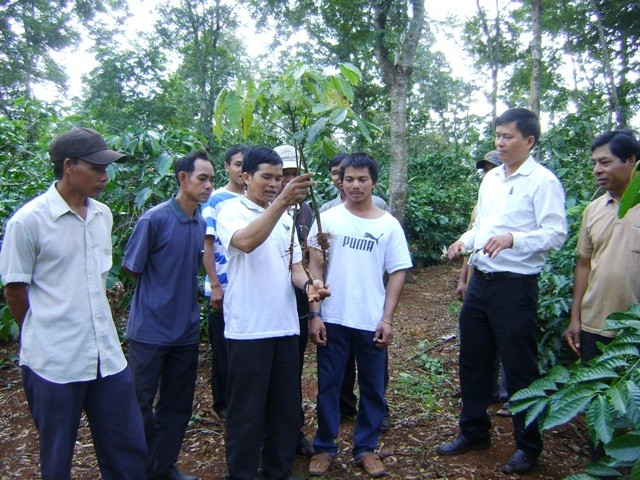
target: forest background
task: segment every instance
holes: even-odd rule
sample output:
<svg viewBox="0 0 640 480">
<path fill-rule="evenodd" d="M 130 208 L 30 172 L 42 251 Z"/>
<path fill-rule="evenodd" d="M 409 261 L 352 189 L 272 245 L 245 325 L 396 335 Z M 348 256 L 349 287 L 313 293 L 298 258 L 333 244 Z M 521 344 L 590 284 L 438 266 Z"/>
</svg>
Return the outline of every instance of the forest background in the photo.
<svg viewBox="0 0 640 480">
<path fill-rule="evenodd" d="M 139 33 L 124 21 L 130 14 L 126 0 L 7 0 L 0 5 L 0 215 L 1 226 L 20 205 L 46 190 L 53 180 L 47 149 L 51 139 L 68 128 L 86 126 L 101 131 L 112 148 L 129 154 L 128 162 L 109 166 L 110 183 L 100 199 L 114 211 L 114 265 L 107 286 L 122 285 L 127 293 L 132 285 L 120 269 L 122 251 L 137 217 L 146 209 L 168 198 L 176 189 L 171 163 L 190 150 L 205 148 L 215 160 L 218 187 L 225 183 L 221 157 L 231 144 L 271 145 L 294 144 L 305 167 L 317 172 L 316 200 L 320 203 L 333 197 L 327 162 L 336 152 L 365 150 L 383 165 L 376 193 L 387 200 L 405 229 L 416 266 L 440 262 L 441 250 L 465 231 L 480 180 L 474 164 L 493 148 L 492 119 L 507 107 L 529 107 L 541 115 L 544 133 L 534 156 L 557 175 L 565 187 L 570 234 L 562 250 L 552 254 L 540 280 L 540 370 L 555 373 L 569 363 L 561 338 L 569 314 L 574 251 L 582 210 L 599 193 L 592 178 L 589 145 L 598 133 L 615 128 L 639 127 L 640 121 L 640 6 L 633 0 L 476 0 L 464 17 L 430 18 L 430 0 L 245 0 L 177 0 L 152 3 L 153 15 L 135 20 L 146 26 Z M 559 420 L 566 420 L 602 401 L 600 414 L 593 418 L 593 437 L 609 442 L 631 432 L 622 454 L 610 456 L 609 468 L 636 465 L 640 448 L 640 374 L 633 375 L 640 328 L 631 322 L 632 338 L 615 358 L 611 373 L 582 377 L 578 382 L 585 393 Z M 61 61 L 60 52 L 73 52 L 81 41 L 95 60 L 95 67 L 82 76 Z M 0 340 L 15 341 L 19 331 L 0 296 Z M 533 393 L 563 392 L 575 365 Z M 534 414 L 549 414 L 549 401 L 530 395 L 524 405 Z M 443 51 L 436 38 L 454 38 L 462 51 Z M 247 42 L 268 42 L 261 56 L 249 55 Z M 625 383 L 618 404 L 608 388 Z M 126 311 L 131 296 L 125 294 L 118 311 Z M 264 33 L 256 38 L 246 16 Z M 81 76 L 81 89 L 67 90 L 71 76 L 74 87 Z M 466 58 L 465 69 L 451 67 Z M 634 312 L 624 318 L 638 323 Z M 53 89 L 62 101 L 51 101 Z M 561 407 L 570 400 L 559 398 Z"/>
</svg>

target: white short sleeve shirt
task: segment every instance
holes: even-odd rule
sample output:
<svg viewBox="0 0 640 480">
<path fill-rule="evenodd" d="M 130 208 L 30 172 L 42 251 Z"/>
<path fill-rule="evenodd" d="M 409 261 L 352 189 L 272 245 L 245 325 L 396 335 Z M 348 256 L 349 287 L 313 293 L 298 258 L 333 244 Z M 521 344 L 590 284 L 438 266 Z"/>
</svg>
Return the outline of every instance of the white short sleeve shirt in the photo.
<svg viewBox="0 0 640 480">
<path fill-rule="evenodd" d="M 112 214 L 104 204 L 87 197 L 87 215 L 85 220 L 72 211 L 53 184 L 46 193 L 36 198 L 17 211 L 7 224 L 0 257 L 0 272 L 4 284 L 27 283 L 30 306 L 22 328 L 21 341 L 20 364 L 27 366 L 40 376 L 54 383 L 66 383 L 96 379 L 99 370 L 103 377 L 117 373 L 126 368 L 126 361 L 122 352 L 106 294 L 105 283 L 112 261 L 111 231 L 112 227 Z"/>
</svg>

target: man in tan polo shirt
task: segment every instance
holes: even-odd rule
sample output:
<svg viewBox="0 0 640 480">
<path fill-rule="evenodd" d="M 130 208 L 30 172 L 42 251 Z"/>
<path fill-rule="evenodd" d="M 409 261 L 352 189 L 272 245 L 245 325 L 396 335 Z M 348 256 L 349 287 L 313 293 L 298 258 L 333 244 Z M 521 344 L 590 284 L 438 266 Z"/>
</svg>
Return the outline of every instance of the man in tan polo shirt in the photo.
<svg viewBox="0 0 640 480">
<path fill-rule="evenodd" d="M 625 310 L 640 301 L 640 231 L 636 226 L 640 224 L 640 205 L 630 209 L 622 220 L 617 218 L 619 201 L 630 180 L 630 173 L 636 161 L 640 159 L 640 143 L 631 130 L 616 130 L 599 135 L 591 146 L 593 170 L 596 181 L 605 194 L 588 205 L 584 213 L 577 248 L 578 258 L 574 273 L 573 304 L 569 325 L 565 337 L 572 350 L 585 362 L 600 354 L 597 342 L 608 344 L 616 335 L 615 331 L 606 331 L 606 319 L 611 313 Z"/>
</svg>

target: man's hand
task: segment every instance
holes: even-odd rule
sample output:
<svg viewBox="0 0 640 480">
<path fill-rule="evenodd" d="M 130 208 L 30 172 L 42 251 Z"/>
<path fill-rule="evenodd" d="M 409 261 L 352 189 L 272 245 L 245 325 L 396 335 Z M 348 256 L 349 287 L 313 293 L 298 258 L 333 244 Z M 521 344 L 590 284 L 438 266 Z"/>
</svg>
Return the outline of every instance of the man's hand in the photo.
<svg viewBox="0 0 640 480">
<path fill-rule="evenodd" d="M 449 246 L 447 253 L 449 259 L 452 260 L 457 260 L 461 258 L 460 252 L 462 252 L 465 248 L 465 247 L 464 243 L 460 241 L 456 241 L 456 242 Z"/>
<path fill-rule="evenodd" d="M 311 180 L 311 177 L 315 174 L 312 172 L 308 172 L 297 177 L 290 181 L 282 191 L 278 198 L 290 206 L 296 205 L 304 200 L 309 192 L 309 188 L 317 184 L 317 182 Z"/>
<path fill-rule="evenodd" d="M 571 319 L 568 327 L 564 335 L 568 344 L 577 356 L 581 356 L 580 345 L 581 322 L 580 319 Z"/>
<path fill-rule="evenodd" d="M 377 348 L 384 348 L 390 345 L 393 338 L 393 329 L 391 325 L 385 321 L 380 321 L 375 331 L 373 340 Z"/>
<path fill-rule="evenodd" d="M 219 282 L 215 285 L 211 284 L 211 291 L 210 304 L 211 308 L 221 312 L 223 304 L 224 291 Z"/>
<path fill-rule="evenodd" d="M 461 280 L 460 280 L 457 287 L 456 292 L 457 296 L 459 300 L 464 300 L 465 294 L 466 296 L 467 287 L 467 283 Z"/>
<path fill-rule="evenodd" d="M 327 297 L 331 295 L 328 284 L 326 284 L 319 279 L 314 279 L 313 282 L 308 284 L 306 293 L 308 297 L 308 302 L 318 302 Z"/>
<path fill-rule="evenodd" d="M 497 256 L 499 252 L 505 249 L 512 248 L 514 239 L 510 233 L 491 236 L 483 248 L 483 252 L 493 258 Z"/>
<path fill-rule="evenodd" d="M 308 327 L 310 341 L 318 346 L 325 346 L 327 343 L 327 334 L 325 325 L 321 318 L 317 316 L 313 316 L 309 321 L 309 329 Z"/>
</svg>

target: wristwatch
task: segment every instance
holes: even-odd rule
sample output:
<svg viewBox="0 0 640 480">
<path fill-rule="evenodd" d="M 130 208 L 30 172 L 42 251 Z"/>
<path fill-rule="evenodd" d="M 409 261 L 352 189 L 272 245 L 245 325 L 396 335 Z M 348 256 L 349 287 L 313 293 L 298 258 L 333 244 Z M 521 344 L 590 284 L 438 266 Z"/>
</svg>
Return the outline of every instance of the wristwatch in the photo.
<svg viewBox="0 0 640 480">
<path fill-rule="evenodd" d="M 320 312 L 314 311 L 310 311 L 308 315 L 309 320 L 310 319 L 316 317 L 321 317 L 321 316 Z"/>
</svg>

